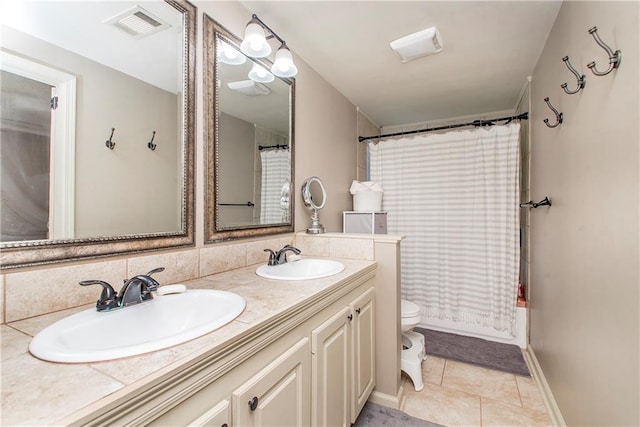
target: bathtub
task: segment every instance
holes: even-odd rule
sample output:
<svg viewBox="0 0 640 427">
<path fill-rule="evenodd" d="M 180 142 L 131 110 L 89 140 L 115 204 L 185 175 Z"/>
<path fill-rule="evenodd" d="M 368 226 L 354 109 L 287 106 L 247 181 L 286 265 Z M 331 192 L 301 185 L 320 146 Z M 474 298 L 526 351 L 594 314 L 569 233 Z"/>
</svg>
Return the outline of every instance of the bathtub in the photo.
<svg viewBox="0 0 640 427">
<path fill-rule="evenodd" d="M 526 349 L 527 343 L 527 307 L 516 307 L 516 336 L 512 338 L 508 332 L 502 332 L 489 328 L 446 320 L 434 319 L 427 318 L 423 316 L 419 327 L 462 335 L 475 337 L 497 342 L 518 345 L 521 349 Z"/>
</svg>

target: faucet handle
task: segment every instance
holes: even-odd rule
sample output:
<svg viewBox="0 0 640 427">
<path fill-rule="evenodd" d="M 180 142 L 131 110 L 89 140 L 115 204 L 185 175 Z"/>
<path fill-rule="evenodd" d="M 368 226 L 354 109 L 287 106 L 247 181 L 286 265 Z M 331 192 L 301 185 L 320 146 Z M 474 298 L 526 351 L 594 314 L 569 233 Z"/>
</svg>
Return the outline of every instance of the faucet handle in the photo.
<svg viewBox="0 0 640 427">
<path fill-rule="evenodd" d="M 161 272 L 165 270 L 165 267 L 159 267 L 154 269 L 153 269 L 146 274 L 147 276 L 151 276 L 152 274 Z"/>
<path fill-rule="evenodd" d="M 110 284 L 104 281 L 98 280 L 87 280 L 79 282 L 80 286 L 98 285 L 102 285 L 102 291 L 100 297 L 96 303 L 96 309 L 99 311 L 105 311 L 110 310 L 119 306 L 119 302 L 114 289 Z"/>
<path fill-rule="evenodd" d="M 269 249 L 264 249 L 265 252 L 269 252 L 270 253 L 268 261 L 268 266 L 273 266 L 277 265 L 277 259 L 276 254 L 273 250 Z"/>
</svg>

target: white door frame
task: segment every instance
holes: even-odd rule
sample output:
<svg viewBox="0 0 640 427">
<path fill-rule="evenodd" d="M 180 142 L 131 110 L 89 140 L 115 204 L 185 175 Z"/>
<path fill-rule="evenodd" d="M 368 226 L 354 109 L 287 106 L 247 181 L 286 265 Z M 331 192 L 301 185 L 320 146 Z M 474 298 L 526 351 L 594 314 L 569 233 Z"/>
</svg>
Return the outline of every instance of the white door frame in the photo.
<svg viewBox="0 0 640 427">
<path fill-rule="evenodd" d="M 72 75 L 19 56 L 0 50 L 0 69 L 52 86 L 52 97 L 58 96 L 58 107 L 51 112 L 50 171 L 49 214 L 49 239 L 70 239 L 74 237 L 75 209 L 75 146 L 76 114 L 76 77 Z"/>
</svg>

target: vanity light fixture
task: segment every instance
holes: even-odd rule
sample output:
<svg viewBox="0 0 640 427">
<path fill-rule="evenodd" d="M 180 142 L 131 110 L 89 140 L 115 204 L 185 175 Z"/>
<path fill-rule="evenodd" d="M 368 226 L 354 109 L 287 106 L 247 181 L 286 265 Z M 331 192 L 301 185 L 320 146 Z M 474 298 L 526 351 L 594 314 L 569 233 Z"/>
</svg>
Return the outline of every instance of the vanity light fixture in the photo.
<svg viewBox="0 0 640 427">
<path fill-rule="evenodd" d="M 277 52 L 275 57 L 275 61 L 271 68 L 271 73 L 277 76 L 286 78 L 295 76 L 298 71 L 293 61 L 292 55 L 290 51 L 284 42 L 283 42 L 281 46 Z"/>
<path fill-rule="evenodd" d="M 240 47 L 242 53 L 250 57 L 259 58 L 267 57 L 271 53 L 272 49 L 267 40 L 263 26 L 254 13 L 251 21 L 246 25 L 244 37 Z"/>
<path fill-rule="evenodd" d="M 267 83 L 274 82 L 275 76 L 262 66 L 256 63 L 255 62 L 247 77 L 256 82 L 263 83 Z"/>
<path fill-rule="evenodd" d="M 284 78 L 294 77 L 298 71 L 293 61 L 293 57 L 284 40 L 280 38 L 277 34 L 253 13 L 251 21 L 247 25 L 245 31 L 245 35 L 240 47 L 241 51 L 246 55 L 253 58 L 263 58 L 268 56 L 271 52 L 271 47 L 268 42 L 269 39 L 275 38 L 280 42 L 280 46 L 276 52 L 274 64 L 271 68 L 271 73 L 276 76 Z M 250 79 L 255 80 L 250 74 Z M 262 80 L 257 81 L 265 83 Z"/>
<path fill-rule="evenodd" d="M 432 27 L 413 33 L 390 42 L 390 47 L 400 58 L 403 63 L 428 55 L 439 53 L 443 48 L 442 38 L 439 31 L 436 27 Z"/>
<path fill-rule="evenodd" d="M 231 65 L 240 65 L 246 63 L 246 56 L 241 53 L 233 47 L 227 43 L 219 39 L 218 43 L 218 47 L 217 51 L 218 59 L 223 63 Z"/>
</svg>

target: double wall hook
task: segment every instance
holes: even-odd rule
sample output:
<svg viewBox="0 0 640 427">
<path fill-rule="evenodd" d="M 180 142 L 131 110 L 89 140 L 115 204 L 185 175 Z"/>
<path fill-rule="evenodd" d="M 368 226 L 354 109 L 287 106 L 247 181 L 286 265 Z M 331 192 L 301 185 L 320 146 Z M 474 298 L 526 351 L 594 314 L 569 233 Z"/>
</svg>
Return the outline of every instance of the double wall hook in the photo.
<svg viewBox="0 0 640 427">
<path fill-rule="evenodd" d="M 155 137 L 156 131 L 153 131 L 152 137 L 150 141 L 149 141 L 147 145 L 149 149 L 153 151 L 156 149 L 157 146 L 158 145 L 153 143 Z"/>
<path fill-rule="evenodd" d="M 543 120 L 546 125 L 550 128 L 554 128 L 556 127 L 563 122 L 563 113 L 560 112 L 550 104 L 549 97 L 547 97 L 543 99 L 547 104 L 549 108 L 553 111 L 556 117 L 556 123 L 552 125 L 548 123 L 550 119 L 546 118 Z"/>
<path fill-rule="evenodd" d="M 586 83 L 586 75 L 581 75 L 574 69 L 569 61 L 569 56 L 566 56 L 561 59 L 566 64 L 568 68 L 576 77 L 578 86 L 575 90 L 571 91 L 567 89 L 568 84 L 566 82 L 560 85 L 567 94 L 575 94 L 585 87 Z"/>
<path fill-rule="evenodd" d="M 615 52 L 606 44 L 602 41 L 597 33 L 597 28 L 598 27 L 594 26 L 588 30 L 588 33 L 592 35 L 598 45 L 604 49 L 607 53 L 609 57 L 609 67 L 606 71 L 602 72 L 598 71 L 595 67 L 596 67 L 595 61 L 590 62 L 587 66 L 596 76 L 604 76 L 610 73 L 613 69 L 618 68 L 621 62 L 621 50 L 616 50 Z"/>
<path fill-rule="evenodd" d="M 111 130 L 111 134 L 109 138 L 105 143 L 106 147 L 107 147 L 111 150 L 113 150 L 116 144 L 116 143 L 112 141 L 113 133 L 114 135 L 115 128 L 112 128 Z"/>
</svg>

